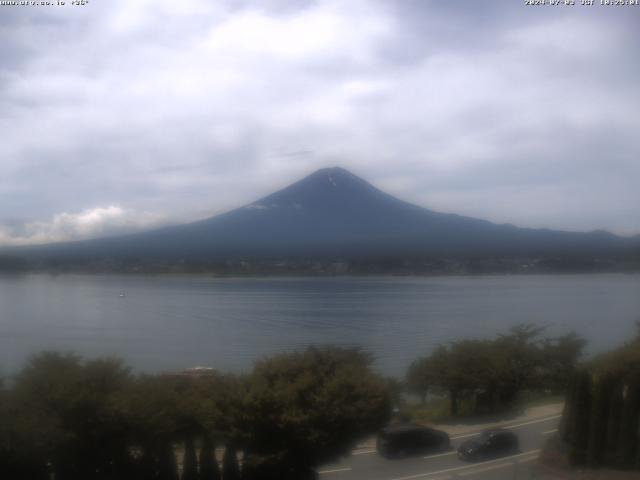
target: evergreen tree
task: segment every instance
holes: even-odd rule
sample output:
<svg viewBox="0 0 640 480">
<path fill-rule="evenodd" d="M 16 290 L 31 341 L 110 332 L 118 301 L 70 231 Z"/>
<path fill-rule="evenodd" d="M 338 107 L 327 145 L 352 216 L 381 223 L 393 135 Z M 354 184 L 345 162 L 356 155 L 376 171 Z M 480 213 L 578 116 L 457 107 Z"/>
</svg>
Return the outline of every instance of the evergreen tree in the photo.
<svg viewBox="0 0 640 480">
<path fill-rule="evenodd" d="M 586 452 L 588 444 L 591 407 L 592 396 L 591 391 L 591 374 L 586 370 L 579 373 L 577 379 L 575 400 L 574 403 L 573 426 L 571 428 L 573 432 L 570 445 L 570 461 L 574 464 L 584 464 L 586 459 Z"/>
<path fill-rule="evenodd" d="M 629 379 L 625 389 L 624 401 L 619 439 L 618 453 L 619 465 L 625 468 L 629 468 L 635 465 L 636 456 L 638 445 L 638 426 L 640 406 L 640 378 L 635 377 Z"/>
<path fill-rule="evenodd" d="M 623 383 L 617 380 L 612 387 L 610 394 L 610 405 L 606 433 L 605 463 L 611 465 L 615 464 L 616 460 L 621 424 L 623 405 Z"/>
<path fill-rule="evenodd" d="M 606 449 L 606 439 L 607 427 L 609 419 L 611 398 L 611 392 L 614 382 L 610 377 L 605 376 L 596 381 L 593 390 L 593 398 L 590 418 L 589 433 L 589 437 L 587 451 L 587 462 L 590 466 L 595 467 L 601 466 L 604 460 Z"/>
<path fill-rule="evenodd" d="M 215 455 L 215 444 L 210 435 L 205 434 L 202 441 L 202 446 L 200 452 L 199 462 L 200 470 L 200 480 L 220 480 L 221 478 L 218 462 Z"/>
<path fill-rule="evenodd" d="M 158 480 L 178 480 L 178 473 L 174 449 L 170 442 L 163 442 L 163 443 L 158 452 Z"/>
<path fill-rule="evenodd" d="M 575 409 L 574 406 L 577 382 L 577 375 L 574 374 L 570 380 L 565 399 L 565 403 L 563 409 L 563 413 L 560 421 L 559 430 L 560 438 L 567 443 L 570 442 L 573 436 L 574 418 Z"/>
<path fill-rule="evenodd" d="M 561 434 L 568 447 L 569 458 L 573 463 L 582 464 L 586 462 L 591 466 L 616 466 L 626 468 L 640 468 L 640 440 L 638 433 L 640 425 L 640 335 L 620 348 L 599 355 L 588 363 L 583 371 L 576 375 L 573 386 L 567 399 L 561 425 Z"/>
<path fill-rule="evenodd" d="M 157 458 L 153 450 L 148 446 L 144 446 L 142 454 L 137 463 L 137 468 L 136 472 L 138 476 L 135 478 L 139 478 L 141 480 L 155 480 L 157 476 L 158 465 L 157 464 Z"/>
<path fill-rule="evenodd" d="M 183 470 L 181 480 L 199 480 L 198 469 L 198 462 L 196 454 L 194 442 L 193 438 L 190 436 L 185 439 L 184 448 Z"/>
<path fill-rule="evenodd" d="M 226 444 L 223 460 L 223 480 L 240 480 L 240 470 L 237 458 L 237 451 L 234 445 L 230 444 Z"/>
</svg>

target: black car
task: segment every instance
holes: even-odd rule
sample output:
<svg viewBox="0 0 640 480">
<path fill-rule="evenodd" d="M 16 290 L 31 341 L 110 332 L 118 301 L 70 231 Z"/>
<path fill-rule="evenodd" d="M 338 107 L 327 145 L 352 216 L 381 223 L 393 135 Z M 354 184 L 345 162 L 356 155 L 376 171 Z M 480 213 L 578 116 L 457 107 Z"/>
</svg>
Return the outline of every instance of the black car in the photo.
<svg viewBox="0 0 640 480">
<path fill-rule="evenodd" d="M 448 433 L 414 424 L 400 424 L 387 427 L 380 432 L 377 438 L 376 446 L 379 454 L 387 458 L 401 458 L 413 455 L 428 453 L 433 453 L 447 450 L 451 448 Z"/>
<path fill-rule="evenodd" d="M 458 449 L 458 456 L 462 459 L 472 461 L 481 461 L 515 454 L 519 452 L 519 445 L 518 438 L 512 431 L 501 429 L 486 430 L 482 432 L 479 437 L 465 441 Z"/>
</svg>

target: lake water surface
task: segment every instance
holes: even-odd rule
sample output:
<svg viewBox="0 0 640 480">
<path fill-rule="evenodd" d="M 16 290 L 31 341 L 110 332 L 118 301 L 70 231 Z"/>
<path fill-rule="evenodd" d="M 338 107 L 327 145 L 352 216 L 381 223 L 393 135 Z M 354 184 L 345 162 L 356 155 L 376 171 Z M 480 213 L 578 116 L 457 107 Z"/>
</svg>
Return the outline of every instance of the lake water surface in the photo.
<svg viewBox="0 0 640 480">
<path fill-rule="evenodd" d="M 29 275 L 21 276 L 0 276 L 0 373 L 9 374 L 22 366 L 28 355 L 45 349 L 68 350 L 88 356 L 118 355 L 139 371 L 175 370 L 198 365 L 212 366 L 222 370 L 241 371 L 250 368 L 253 361 L 267 354 L 321 343 L 362 346 L 376 355 L 376 367 L 385 374 L 401 375 L 413 359 L 432 350 L 439 343 L 470 337 L 490 338 L 516 324 L 530 322 L 547 326 L 550 335 L 574 330 L 588 339 L 590 352 L 611 348 L 635 334 L 634 322 L 640 318 L 640 275 L 576 275 L 530 276 L 317 278 L 214 278 L 196 276 Z"/>
</svg>

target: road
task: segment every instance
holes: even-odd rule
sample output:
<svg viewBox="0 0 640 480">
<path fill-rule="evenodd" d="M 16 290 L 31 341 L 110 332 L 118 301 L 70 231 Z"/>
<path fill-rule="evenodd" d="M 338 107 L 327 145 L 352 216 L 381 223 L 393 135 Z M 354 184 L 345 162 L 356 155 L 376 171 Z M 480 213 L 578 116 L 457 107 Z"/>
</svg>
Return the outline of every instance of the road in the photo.
<svg viewBox="0 0 640 480">
<path fill-rule="evenodd" d="M 514 431 L 519 437 L 521 453 L 500 459 L 476 463 L 469 463 L 458 459 L 456 450 L 461 443 L 479 433 L 475 432 L 451 436 L 452 450 L 447 452 L 398 460 L 385 459 L 372 450 L 364 450 L 356 452 L 339 463 L 328 465 L 319 470 L 320 480 L 412 480 L 416 479 L 433 480 L 458 479 L 479 480 L 502 479 L 521 479 L 530 478 L 530 465 L 537 459 L 540 449 L 546 438 L 557 430 L 560 415 L 554 415 L 503 426 Z"/>
</svg>

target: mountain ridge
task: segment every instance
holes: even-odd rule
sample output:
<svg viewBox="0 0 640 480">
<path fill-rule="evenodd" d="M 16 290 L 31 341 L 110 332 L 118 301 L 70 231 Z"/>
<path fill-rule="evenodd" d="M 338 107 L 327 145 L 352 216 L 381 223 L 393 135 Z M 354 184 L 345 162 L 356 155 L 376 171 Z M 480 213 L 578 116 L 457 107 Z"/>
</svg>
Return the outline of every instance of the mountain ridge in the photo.
<svg viewBox="0 0 640 480">
<path fill-rule="evenodd" d="M 217 216 L 186 224 L 176 225 L 130 235 L 11 249 L 11 254 L 40 259 L 108 259 L 137 258 L 205 260 L 232 258 L 330 257 L 339 258 L 369 257 L 482 256 L 599 255 L 613 255 L 640 244 L 640 237 L 621 237 L 605 231 L 577 232 L 526 228 L 448 213 L 436 212 L 401 200 L 375 187 L 365 180 L 340 167 L 319 169 L 298 181 L 253 202 Z"/>
</svg>

